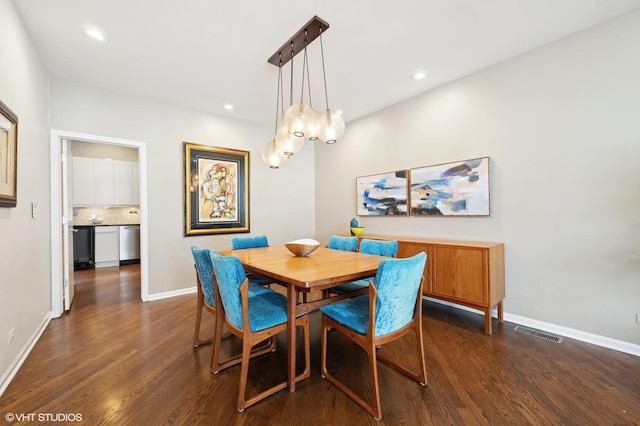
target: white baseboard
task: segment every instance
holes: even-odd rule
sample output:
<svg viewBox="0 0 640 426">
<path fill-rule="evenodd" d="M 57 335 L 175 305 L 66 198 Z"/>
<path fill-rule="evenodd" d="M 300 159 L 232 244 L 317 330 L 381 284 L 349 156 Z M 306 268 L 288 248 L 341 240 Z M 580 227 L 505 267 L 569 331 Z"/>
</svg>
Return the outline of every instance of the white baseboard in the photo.
<svg viewBox="0 0 640 426">
<path fill-rule="evenodd" d="M 0 397 L 1 397 L 19 370 L 48 325 L 51 319 L 51 314 L 49 311 L 45 316 L 42 321 L 20 351 L 15 359 L 0 379 Z"/>
<path fill-rule="evenodd" d="M 576 340 L 584 342 L 626 353 L 640 357 L 640 345 L 614 339 L 561 326 L 511 314 L 504 313 L 504 317 L 505 321 L 513 322 L 519 324 L 567 337 Z"/>
<path fill-rule="evenodd" d="M 637 356 L 640 356 L 640 345 L 614 339 L 577 330 L 516 315 L 505 312 L 503 314 L 505 321 L 511 322 L 562 336 L 587 343 L 607 348 Z M 475 309 L 428 297 L 424 297 L 424 299 L 463 310 L 483 315 L 483 312 Z M 497 319 L 497 309 L 492 309 L 492 316 Z"/>
<path fill-rule="evenodd" d="M 195 293 L 197 290 L 196 286 L 192 286 L 194 287 L 185 288 L 178 290 L 171 291 L 167 292 L 152 294 L 149 295 L 147 301 L 150 301 L 163 299 Z"/>
</svg>

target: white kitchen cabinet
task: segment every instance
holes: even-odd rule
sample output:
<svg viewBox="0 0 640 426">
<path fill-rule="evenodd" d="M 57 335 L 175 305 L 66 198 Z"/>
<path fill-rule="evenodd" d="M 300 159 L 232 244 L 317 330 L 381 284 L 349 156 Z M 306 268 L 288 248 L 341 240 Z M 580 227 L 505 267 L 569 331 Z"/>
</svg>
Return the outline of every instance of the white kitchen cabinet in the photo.
<svg viewBox="0 0 640 426">
<path fill-rule="evenodd" d="M 113 161 L 114 177 L 114 205 L 133 205 L 133 163 L 126 161 Z"/>
<path fill-rule="evenodd" d="M 94 159 L 94 205 L 111 206 L 115 204 L 114 189 L 114 162 L 110 160 Z"/>
<path fill-rule="evenodd" d="M 119 226 L 97 226 L 95 229 L 95 267 L 98 268 L 102 267 L 119 266 Z"/>
<path fill-rule="evenodd" d="M 137 206 L 140 204 L 140 194 L 139 167 L 139 163 L 132 163 L 132 182 L 133 190 L 132 201 L 132 205 Z"/>
<path fill-rule="evenodd" d="M 122 161 L 77 157 L 73 157 L 73 178 L 72 182 L 73 206 L 139 206 L 139 180 L 138 163 Z"/>
<path fill-rule="evenodd" d="M 74 205 L 83 206 L 94 205 L 94 166 L 92 158 L 76 157 L 72 157 L 72 169 L 73 173 L 72 180 L 72 201 Z"/>
</svg>

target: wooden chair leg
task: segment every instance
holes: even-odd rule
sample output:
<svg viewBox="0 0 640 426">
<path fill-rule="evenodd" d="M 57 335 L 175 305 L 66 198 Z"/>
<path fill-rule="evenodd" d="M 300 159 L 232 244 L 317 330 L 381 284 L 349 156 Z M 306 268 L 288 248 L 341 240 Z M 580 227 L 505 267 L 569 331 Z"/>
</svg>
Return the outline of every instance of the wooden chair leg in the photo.
<svg viewBox="0 0 640 426">
<path fill-rule="evenodd" d="M 193 341 L 193 348 L 197 347 L 201 345 L 211 343 L 213 339 L 200 339 L 200 329 L 202 318 L 202 314 L 204 307 L 204 297 L 200 288 L 200 285 L 198 281 L 197 304 L 196 320 Z"/>
<path fill-rule="evenodd" d="M 416 335 L 416 339 L 418 347 L 417 355 L 419 356 L 420 371 L 421 369 L 420 375 L 417 380 L 423 386 L 427 386 L 427 378 L 425 357 L 424 348 L 424 344 L 422 330 L 422 325 L 421 321 L 414 321 L 414 331 Z"/>
<path fill-rule="evenodd" d="M 373 403 L 370 403 L 352 390 L 328 371 L 326 362 L 327 354 L 328 331 L 333 328 L 342 332 L 338 325 L 328 318 L 323 315 L 322 328 L 321 376 L 337 387 L 372 415 L 379 421 L 382 417 L 378 376 L 376 346 L 374 342 L 370 341 L 366 343 L 354 340 L 367 354 L 369 362 L 372 396 Z"/>
<path fill-rule="evenodd" d="M 245 398 L 246 392 L 246 387 L 248 376 L 249 363 L 251 348 L 251 342 L 248 342 L 243 339 L 242 351 L 241 366 L 237 404 L 237 411 L 242 412 L 248 406 L 247 402 Z"/>
<path fill-rule="evenodd" d="M 216 374 L 222 370 L 238 364 L 242 362 L 242 353 L 234 356 L 231 356 L 220 362 L 220 354 L 222 339 L 222 331 L 224 323 L 224 318 L 222 313 L 218 315 L 217 310 L 216 315 L 216 322 L 213 337 L 213 345 L 211 363 L 211 373 Z M 265 345 L 260 345 L 254 348 L 249 357 L 254 357 L 271 352 L 275 351 L 277 347 L 275 336 L 265 340 Z"/>
<path fill-rule="evenodd" d="M 254 356 L 250 351 L 252 346 L 258 342 L 251 342 L 251 339 L 244 337 L 243 342 L 242 364 L 237 406 L 237 411 L 242 412 L 246 408 L 283 389 L 288 386 L 288 381 L 286 380 L 267 389 L 249 398 L 246 397 L 246 392 L 249 363 L 250 358 Z M 302 327 L 304 334 L 305 366 L 304 371 L 295 377 L 296 382 L 310 377 L 310 347 L 309 324 L 308 314 L 296 319 L 296 327 Z M 275 339 L 275 335 L 270 338 Z M 285 331 L 280 329 L 278 332 Z"/>
<path fill-rule="evenodd" d="M 371 377 L 372 400 L 373 402 L 372 404 L 368 404 L 364 407 L 375 417 L 376 420 L 380 420 L 382 416 L 380 398 L 380 393 L 378 377 L 378 373 L 376 355 L 377 350 L 375 345 L 372 344 L 367 350 L 368 354 Z"/>
<path fill-rule="evenodd" d="M 426 386 L 427 382 L 426 363 L 425 364 L 424 344 L 422 330 L 422 323 L 421 310 L 417 310 L 412 321 L 411 326 L 415 335 L 417 346 L 416 354 L 419 358 L 420 373 L 418 374 L 412 371 L 387 357 L 380 354 L 377 355 L 377 359 L 393 368 L 399 372 L 414 380 L 418 381 L 422 386 Z"/>
<path fill-rule="evenodd" d="M 216 375 L 220 370 L 235 364 L 228 364 L 229 360 L 220 363 L 219 357 L 221 345 L 222 335 L 222 328 L 224 323 L 224 319 L 221 310 L 216 309 L 215 322 L 215 326 L 213 336 L 213 345 L 211 363 L 211 372 Z"/>
</svg>

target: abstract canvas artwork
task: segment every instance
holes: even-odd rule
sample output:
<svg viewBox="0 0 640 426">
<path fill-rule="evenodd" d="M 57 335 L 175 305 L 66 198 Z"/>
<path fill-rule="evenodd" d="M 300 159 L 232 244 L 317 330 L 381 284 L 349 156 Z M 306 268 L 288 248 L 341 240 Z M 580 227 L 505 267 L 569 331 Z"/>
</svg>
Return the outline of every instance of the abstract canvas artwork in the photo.
<svg viewBox="0 0 640 426">
<path fill-rule="evenodd" d="M 408 192 L 407 169 L 393 172 L 359 177 L 356 178 L 357 210 L 357 215 L 362 216 L 408 216 L 408 211 L 407 206 Z"/>
<path fill-rule="evenodd" d="M 485 216 L 490 214 L 490 188 L 489 157 L 475 159 L 410 169 L 410 215 L 415 216 Z"/>
</svg>

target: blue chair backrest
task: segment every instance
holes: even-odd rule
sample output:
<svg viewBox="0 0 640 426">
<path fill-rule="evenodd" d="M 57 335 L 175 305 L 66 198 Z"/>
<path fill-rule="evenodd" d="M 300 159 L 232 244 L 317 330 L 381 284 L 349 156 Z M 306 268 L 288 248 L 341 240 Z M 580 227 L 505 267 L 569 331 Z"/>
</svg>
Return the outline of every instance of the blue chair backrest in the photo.
<svg viewBox="0 0 640 426">
<path fill-rule="evenodd" d="M 256 236 L 252 237 L 234 237 L 231 241 L 233 250 L 264 247 L 269 247 L 268 238 L 265 236 Z"/>
<path fill-rule="evenodd" d="M 358 243 L 357 237 L 346 237 L 334 235 L 331 235 L 328 243 L 326 248 L 347 251 L 355 251 Z"/>
<path fill-rule="evenodd" d="M 212 251 L 211 256 L 212 264 L 225 313 L 229 321 L 238 328 L 242 329 L 243 321 L 242 300 L 239 288 L 245 279 L 246 275 L 241 263 L 237 257 L 233 256 L 223 256 Z"/>
<path fill-rule="evenodd" d="M 397 255 L 398 247 L 398 242 L 395 240 L 380 240 L 362 239 L 360 243 L 359 252 L 363 253 L 389 257 L 394 257 Z"/>
<path fill-rule="evenodd" d="M 375 330 L 376 336 L 384 335 L 396 331 L 408 324 L 413 316 L 418 292 L 421 288 L 423 273 L 427 257 L 426 253 L 422 252 L 408 258 L 383 260 L 380 264 L 374 281 L 378 292 L 376 302 L 376 326 Z"/>
<path fill-rule="evenodd" d="M 211 274 L 213 270 L 213 267 L 210 254 L 211 250 L 205 248 L 201 249 L 195 246 L 191 246 L 191 249 L 193 256 L 198 276 L 205 301 L 210 306 L 215 307 L 214 288 L 213 280 Z"/>
</svg>

